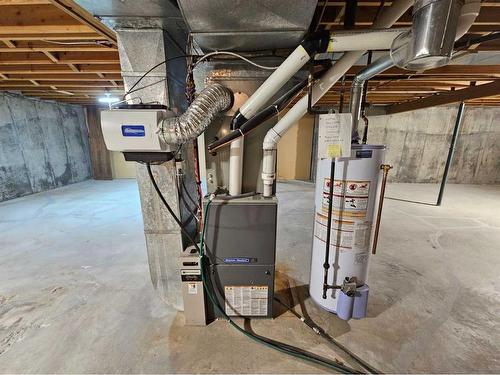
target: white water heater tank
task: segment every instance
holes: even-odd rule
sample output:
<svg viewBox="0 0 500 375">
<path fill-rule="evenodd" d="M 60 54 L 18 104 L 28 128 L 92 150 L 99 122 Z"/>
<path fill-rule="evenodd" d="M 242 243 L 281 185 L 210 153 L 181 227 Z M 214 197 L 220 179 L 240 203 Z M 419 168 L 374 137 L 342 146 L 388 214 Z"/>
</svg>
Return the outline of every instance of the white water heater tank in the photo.
<svg viewBox="0 0 500 375">
<path fill-rule="evenodd" d="M 352 145 L 351 157 L 336 158 L 334 173 L 334 181 L 330 235 L 327 284 L 331 286 L 341 286 L 345 278 L 356 278 L 356 284 L 358 288 L 366 284 L 367 278 L 369 255 L 371 251 L 373 238 L 373 231 L 376 213 L 375 209 L 378 198 L 382 174 L 381 167 L 384 161 L 385 146 L 379 145 Z M 337 289 L 327 289 L 326 298 L 323 298 L 324 267 L 326 251 L 326 244 L 329 201 L 330 197 L 330 187 L 331 159 L 318 159 L 315 196 L 315 217 L 309 293 L 312 299 L 323 308 L 337 314 L 337 305 L 341 291 Z"/>
</svg>

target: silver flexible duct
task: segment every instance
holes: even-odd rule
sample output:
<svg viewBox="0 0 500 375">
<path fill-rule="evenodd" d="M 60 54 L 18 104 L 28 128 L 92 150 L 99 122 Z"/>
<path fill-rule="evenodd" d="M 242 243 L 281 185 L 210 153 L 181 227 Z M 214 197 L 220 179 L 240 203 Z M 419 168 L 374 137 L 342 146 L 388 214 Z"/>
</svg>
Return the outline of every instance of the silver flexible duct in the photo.
<svg viewBox="0 0 500 375">
<path fill-rule="evenodd" d="M 232 91 L 218 83 L 215 83 L 208 86 L 197 96 L 185 113 L 178 117 L 174 117 L 163 120 L 160 129 L 160 136 L 165 143 L 172 145 L 180 145 L 194 139 L 201 134 L 212 121 L 216 115 L 231 108 L 233 101 L 233 95 Z"/>
</svg>

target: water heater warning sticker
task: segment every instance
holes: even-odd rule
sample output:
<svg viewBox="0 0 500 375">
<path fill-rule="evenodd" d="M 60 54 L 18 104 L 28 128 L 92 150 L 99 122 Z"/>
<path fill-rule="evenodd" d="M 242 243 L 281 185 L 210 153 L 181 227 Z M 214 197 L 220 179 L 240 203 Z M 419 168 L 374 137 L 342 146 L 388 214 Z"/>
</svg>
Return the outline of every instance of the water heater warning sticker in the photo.
<svg viewBox="0 0 500 375">
<path fill-rule="evenodd" d="M 268 286 L 224 286 L 225 298 L 225 310 L 227 315 L 234 316 L 242 315 L 245 316 L 267 316 L 268 310 L 267 308 L 268 304 Z"/>
<path fill-rule="evenodd" d="M 365 218 L 368 206 L 370 183 L 370 181 L 342 180 L 334 180 L 333 195 L 333 212 L 336 217 L 346 216 Z M 323 184 L 323 198 L 322 202 L 321 213 L 327 215 L 330 195 L 330 179 L 325 178 Z"/>
<path fill-rule="evenodd" d="M 330 194 L 330 179 L 326 177 L 323 181 L 321 205 L 316 213 L 315 237 L 326 243 L 328 220 L 328 211 L 330 199 L 333 199 L 332 204 L 332 221 L 330 237 L 330 245 L 338 248 L 342 251 L 347 250 L 354 250 L 366 252 L 368 248 L 371 234 L 371 222 L 366 221 L 366 216 L 368 208 L 370 187 L 370 181 L 361 180 L 334 180 L 333 193 L 333 198 Z"/>
</svg>

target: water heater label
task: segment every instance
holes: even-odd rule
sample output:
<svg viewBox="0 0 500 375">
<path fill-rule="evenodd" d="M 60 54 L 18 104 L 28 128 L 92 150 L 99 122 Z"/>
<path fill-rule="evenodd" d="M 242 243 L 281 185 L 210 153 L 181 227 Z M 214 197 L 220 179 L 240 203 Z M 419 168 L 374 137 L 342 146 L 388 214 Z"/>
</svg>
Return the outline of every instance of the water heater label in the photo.
<svg viewBox="0 0 500 375">
<path fill-rule="evenodd" d="M 245 316 L 267 316 L 268 310 L 268 301 L 269 295 L 267 286 L 257 286 L 224 286 L 225 302 L 225 310 L 227 315 L 234 316 L 242 315 Z"/>
<path fill-rule="evenodd" d="M 145 137 L 145 126 L 143 125 L 122 125 L 121 129 L 123 137 Z"/>
</svg>

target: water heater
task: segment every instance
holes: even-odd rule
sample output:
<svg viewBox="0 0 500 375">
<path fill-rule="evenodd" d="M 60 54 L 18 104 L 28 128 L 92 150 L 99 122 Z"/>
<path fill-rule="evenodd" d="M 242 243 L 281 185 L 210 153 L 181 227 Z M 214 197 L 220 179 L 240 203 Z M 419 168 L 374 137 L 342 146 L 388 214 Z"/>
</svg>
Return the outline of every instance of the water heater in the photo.
<svg viewBox="0 0 500 375">
<path fill-rule="evenodd" d="M 336 158 L 332 166 L 332 159 L 318 159 L 315 198 L 315 216 L 309 293 L 312 299 L 323 308 L 338 315 L 344 319 L 365 317 L 368 293 L 367 276 L 376 213 L 375 209 L 382 175 L 381 166 L 384 160 L 385 146 L 379 145 L 352 145 L 351 157 Z M 344 286 L 351 284 L 351 291 L 345 292 Z M 329 208 L 332 209 L 329 221 Z M 329 244 L 327 249 L 327 237 L 329 237 Z M 325 281 L 328 287 L 324 289 Z M 330 180 L 333 173 L 333 182 Z"/>
</svg>

